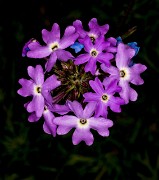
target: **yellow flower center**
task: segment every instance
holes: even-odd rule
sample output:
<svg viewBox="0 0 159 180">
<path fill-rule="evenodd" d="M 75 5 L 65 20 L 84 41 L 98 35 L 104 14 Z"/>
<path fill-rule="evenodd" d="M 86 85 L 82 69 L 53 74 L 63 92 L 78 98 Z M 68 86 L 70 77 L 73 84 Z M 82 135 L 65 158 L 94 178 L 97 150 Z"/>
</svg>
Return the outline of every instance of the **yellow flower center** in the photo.
<svg viewBox="0 0 159 180">
<path fill-rule="evenodd" d="M 107 95 L 103 95 L 102 98 L 103 101 L 105 101 L 109 98 L 108 97 Z"/>
<path fill-rule="evenodd" d="M 93 50 L 92 49 L 90 53 L 92 57 L 96 57 L 98 55 L 98 51 L 94 49 Z"/>
<path fill-rule="evenodd" d="M 37 87 L 36 89 L 37 93 L 41 93 L 41 87 Z"/>
<path fill-rule="evenodd" d="M 84 118 L 80 119 L 80 123 L 83 125 L 87 123 L 87 119 L 82 119 Z"/>
<path fill-rule="evenodd" d="M 94 43 L 95 39 L 95 37 L 94 36 L 90 36 L 91 41 Z"/>
<path fill-rule="evenodd" d="M 50 47 L 52 50 L 53 51 L 54 51 L 59 48 L 59 46 L 57 42 L 53 43 L 50 45 Z"/>
<path fill-rule="evenodd" d="M 103 94 L 101 98 L 101 101 L 105 103 L 109 100 L 109 95 L 105 94 Z"/>
<path fill-rule="evenodd" d="M 124 70 L 121 70 L 120 73 L 120 77 L 123 77 L 121 78 L 125 77 L 126 74 Z"/>
</svg>

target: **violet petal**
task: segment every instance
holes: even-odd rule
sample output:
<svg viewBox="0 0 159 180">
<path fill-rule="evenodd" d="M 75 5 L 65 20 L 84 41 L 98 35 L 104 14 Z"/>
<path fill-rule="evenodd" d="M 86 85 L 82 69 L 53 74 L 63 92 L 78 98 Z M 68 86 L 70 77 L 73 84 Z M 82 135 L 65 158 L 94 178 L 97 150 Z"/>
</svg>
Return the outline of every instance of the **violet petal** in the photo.
<svg viewBox="0 0 159 180">
<path fill-rule="evenodd" d="M 37 47 L 36 49 L 28 51 L 27 54 L 28 57 L 33 58 L 42 58 L 46 57 L 50 55 L 52 51 L 51 48 L 50 48 L 47 46 L 39 46 L 41 47 Z"/>
<path fill-rule="evenodd" d="M 93 144 L 94 138 L 92 134 L 88 128 L 88 130 L 82 129 L 76 129 L 73 134 L 72 139 L 73 144 L 76 145 L 80 143 L 81 141 L 85 141 L 85 143 L 89 146 Z"/>
<path fill-rule="evenodd" d="M 32 80 L 26 80 L 28 79 L 21 78 L 18 82 L 22 85 L 22 89 L 21 87 L 17 92 L 18 94 L 24 97 L 25 97 L 29 96 L 33 94 L 34 84 Z"/>
<path fill-rule="evenodd" d="M 70 52 L 60 49 L 56 51 L 57 58 L 60 60 L 65 61 L 66 61 L 73 58 L 73 56 Z"/>
<path fill-rule="evenodd" d="M 37 85 L 42 85 L 44 81 L 44 73 L 42 68 L 41 65 L 36 65 L 36 67 L 34 68 L 31 66 L 30 66 L 27 68 L 29 76 L 32 78 Z"/>
<path fill-rule="evenodd" d="M 72 101 L 74 102 L 68 101 L 67 102 L 68 106 L 71 110 L 72 111 L 73 111 L 75 115 L 79 118 L 83 117 L 82 116 L 81 112 L 83 112 L 83 109 L 81 104 L 77 101 Z"/>
</svg>

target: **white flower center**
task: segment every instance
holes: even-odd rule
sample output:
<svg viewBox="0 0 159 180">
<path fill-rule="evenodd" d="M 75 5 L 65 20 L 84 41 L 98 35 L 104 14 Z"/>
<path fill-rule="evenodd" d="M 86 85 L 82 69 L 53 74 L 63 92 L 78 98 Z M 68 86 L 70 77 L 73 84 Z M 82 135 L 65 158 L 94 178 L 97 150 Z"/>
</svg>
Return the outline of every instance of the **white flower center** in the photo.
<svg viewBox="0 0 159 180">
<path fill-rule="evenodd" d="M 49 113 L 47 112 L 49 111 L 47 106 L 45 104 L 43 114 Z"/>
<path fill-rule="evenodd" d="M 92 49 L 90 52 L 91 56 L 93 57 L 97 57 L 98 53 L 98 52 L 96 49 Z"/>
<path fill-rule="evenodd" d="M 105 103 L 109 100 L 109 96 L 107 94 L 103 94 L 101 98 L 101 100 Z"/>
<path fill-rule="evenodd" d="M 59 44 L 56 42 L 52 43 L 48 46 L 52 49 L 50 50 L 54 51 L 57 50 L 59 48 Z"/>
<path fill-rule="evenodd" d="M 78 123 L 78 127 L 81 128 L 85 128 L 85 129 L 89 127 L 89 121 L 87 119 L 83 118 L 82 118 L 80 119 L 79 119 Z"/>
<path fill-rule="evenodd" d="M 42 90 L 43 89 L 39 86 L 35 86 L 34 89 L 34 91 L 36 95 L 40 95 Z"/>
<path fill-rule="evenodd" d="M 124 80 L 128 80 L 130 78 L 130 74 L 128 69 L 127 68 L 123 68 L 122 70 L 121 68 L 119 74 L 120 72 L 120 78 L 122 78 Z"/>
<path fill-rule="evenodd" d="M 45 104 L 44 109 L 44 111 L 48 111 L 48 108 Z"/>
<path fill-rule="evenodd" d="M 88 35 L 93 43 L 94 43 L 94 42 L 97 37 L 97 35 L 90 33 L 88 33 Z"/>
</svg>

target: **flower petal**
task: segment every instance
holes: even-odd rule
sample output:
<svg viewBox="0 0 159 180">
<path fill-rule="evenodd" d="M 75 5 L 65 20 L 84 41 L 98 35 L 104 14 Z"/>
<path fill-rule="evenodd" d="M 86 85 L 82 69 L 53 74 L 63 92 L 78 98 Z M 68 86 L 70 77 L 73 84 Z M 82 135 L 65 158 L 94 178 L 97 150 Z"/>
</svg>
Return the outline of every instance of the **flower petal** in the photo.
<svg viewBox="0 0 159 180">
<path fill-rule="evenodd" d="M 77 101 L 72 101 L 74 102 L 68 101 L 67 102 L 68 106 L 71 110 L 72 111 L 73 111 L 75 115 L 79 118 L 83 118 L 83 109 L 81 104 Z"/>
<path fill-rule="evenodd" d="M 46 57 L 50 55 L 52 51 L 51 48 L 50 48 L 47 46 L 39 46 L 41 47 L 36 47 L 36 49 L 28 51 L 27 53 L 27 57 L 34 58 L 42 58 Z"/>
<path fill-rule="evenodd" d="M 86 63 L 84 70 L 85 68 L 85 72 L 89 72 L 90 71 L 92 75 L 94 75 L 96 71 L 97 68 L 96 63 L 96 58 L 90 58 L 88 61 L 87 65 Z"/>
<path fill-rule="evenodd" d="M 123 99 L 119 97 L 114 97 L 112 96 L 109 102 L 108 103 L 108 104 L 110 108 L 113 112 L 118 112 L 116 113 L 121 112 L 121 107 L 119 106 L 125 104 L 125 103 L 124 99 Z"/>
<path fill-rule="evenodd" d="M 96 77 L 95 80 L 96 81 L 90 80 L 89 83 L 91 87 L 98 95 L 102 95 L 104 92 L 104 90 L 103 85 L 99 79 L 99 78 Z"/>
<path fill-rule="evenodd" d="M 109 26 L 110 25 L 106 24 L 102 26 L 99 26 L 96 18 L 93 18 L 89 21 L 88 25 L 91 30 L 96 28 L 97 29 L 101 32 L 102 35 L 104 35 L 108 32 L 109 28 Z"/>
<path fill-rule="evenodd" d="M 77 124 L 77 122 L 79 119 L 77 117 L 69 115 L 64 115 L 66 116 L 56 117 L 54 118 L 53 121 L 57 126 L 58 124 L 57 133 L 58 135 L 62 135 L 68 133 L 72 128 L 76 128 Z"/>
<path fill-rule="evenodd" d="M 100 36 L 96 38 L 95 41 L 94 47 L 97 51 L 101 52 L 105 49 L 104 48 L 110 45 L 110 43 L 105 41 L 105 37 L 104 36 Z"/>
<path fill-rule="evenodd" d="M 62 125 L 58 127 L 57 130 L 57 134 L 60 135 L 64 135 L 68 133 L 72 128 L 73 127 L 62 126 Z"/>
<path fill-rule="evenodd" d="M 25 97 L 29 96 L 33 94 L 33 88 L 34 84 L 32 80 L 29 80 L 23 78 L 19 79 L 18 83 L 19 82 L 22 86 L 22 88 L 20 88 L 17 92 L 18 94 L 24 97 Z"/>
<path fill-rule="evenodd" d="M 32 38 L 32 42 L 28 44 L 28 48 L 31 50 L 35 50 L 40 47 L 42 47 L 38 41 L 36 39 Z"/>
<path fill-rule="evenodd" d="M 79 35 L 76 33 L 73 34 L 69 36 L 63 36 L 63 37 L 60 41 L 59 43 L 60 49 L 64 49 L 68 47 L 73 44 L 74 44 L 74 43 L 77 39 Z"/>
<path fill-rule="evenodd" d="M 83 64 L 89 60 L 90 59 L 90 55 L 88 54 L 80 54 L 79 56 L 74 59 L 75 60 L 74 64 L 76 65 Z"/>
<path fill-rule="evenodd" d="M 60 49 L 56 51 L 57 58 L 60 60 L 65 61 L 66 61 L 73 58 L 73 56 L 70 52 Z"/>
<path fill-rule="evenodd" d="M 110 67 L 110 59 L 111 61 L 114 57 L 114 55 L 113 54 L 108 52 L 103 52 L 105 53 L 101 53 L 97 56 L 99 57 L 97 58 L 99 62 L 103 63 L 108 66 L 109 65 Z"/>
<path fill-rule="evenodd" d="M 57 76 L 55 75 L 51 75 L 51 76 L 47 78 L 43 84 L 43 86 L 42 90 L 49 90 L 50 91 L 56 88 L 61 85 L 61 81 L 57 80 Z"/>
<path fill-rule="evenodd" d="M 91 128 L 97 131 L 100 135 L 106 137 L 104 136 L 109 136 L 109 132 L 108 128 L 113 126 L 113 121 L 111 120 L 100 117 L 99 118 L 91 117 L 89 120 L 90 124 L 90 128 Z"/>
<path fill-rule="evenodd" d="M 68 106 L 66 105 L 62 105 L 57 104 L 53 105 L 53 111 L 61 115 L 63 115 L 69 112 L 70 110 Z"/>
<path fill-rule="evenodd" d="M 48 110 L 45 110 L 43 113 L 43 114 L 45 121 L 44 120 L 43 128 L 44 132 L 48 133 L 46 134 L 52 134 L 55 138 L 56 134 L 56 130 L 57 126 L 53 123 L 54 116 L 52 112 Z"/>
<path fill-rule="evenodd" d="M 53 101 L 53 98 L 50 91 L 46 90 L 47 91 L 43 91 L 42 94 L 46 102 L 47 103 L 51 105 L 52 105 Z"/>
<path fill-rule="evenodd" d="M 82 40 L 81 44 L 83 41 L 84 49 L 85 51 L 89 53 L 92 48 L 93 48 L 93 44 L 89 36 L 87 36 Z"/>
<path fill-rule="evenodd" d="M 32 38 L 26 43 L 25 44 L 22 50 L 22 56 L 25 57 L 26 56 L 28 51 L 35 49 L 36 49 L 36 48 L 41 46 L 37 40 L 33 38 Z"/>
<path fill-rule="evenodd" d="M 96 93 L 88 92 L 86 93 L 83 94 L 84 99 L 85 97 L 84 102 L 91 102 L 94 101 L 92 102 L 97 101 L 100 99 L 101 95 L 97 95 Z"/>
<path fill-rule="evenodd" d="M 83 38 L 86 36 L 86 32 L 83 28 L 82 23 L 80 20 L 77 20 L 73 22 L 73 25 L 75 28 L 80 37 Z"/>
<path fill-rule="evenodd" d="M 95 113 L 95 117 L 104 116 L 102 117 L 107 118 L 108 111 L 107 108 L 108 104 L 107 103 L 99 102 L 98 102 L 96 106 Z"/>
<path fill-rule="evenodd" d="M 111 43 L 110 44 L 113 46 L 116 46 L 117 42 L 117 39 L 113 37 L 110 37 L 105 40 Z"/>
<path fill-rule="evenodd" d="M 129 46 L 122 43 L 119 43 L 118 47 L 117 48 L 116 61 L 116 65 L 119 69 L 125 67 L 127 67 L 129 64 L 130 60 L 135 54 L 135 50 Z"/>
<path fill-rule="evenodd" d="M 130 100 L 132 101 L 136 101 L 138 96 L 137 92 L 132 88 L 130 90 Z"/>
<path fill-rule="evenodd" d="M 77 123 L 77 121 L 80 119 L 75 116 L 69 115 L 63 115 L 65 116 L 55 117 L 53 120 L 53 122 L 57 125 L 62 126 L 60 125 L 64 126 L 73 127 L 71 128 L 76 127 Z"/>
<path fill-rule="evenodd" d="M 110 75 L 114 75 L 118 77 L 118 80 L 120 76 L 118 68 L 117 68 L 113 66 L 109 66 L 109 67 L 104 64 L 101 64 L 101 68 L 105 73 L 109 73 Z"/>
<path fill-rule="evenodd" d="M 112 95 L 117 92 L 120 92 L 122 88 L 119 86 L 118 85 L 119 80 L 109 77 L 106 77 L 103 82 L 103 84 L 105 87 L 105 89 L 108 94 L 112 94 Z"/>
<path fill-rule="evenodd" d="M 57 58 L 57 56 L 55 52 L 52 52 L 50 57 L 47 61 L 45 65 L 46 71 L 49 72 L 50 72 L 52 68 L 56 62 Z"/>
<path fill-rule="evenodd" d="M 73 144 L 76 145 L 80 143 L 81 141 L 85 141 L 85 143 L 89 146 L 93 144 L 94 138 L 92 134 L 89 129 L 85 130 L 87 129 L 76 129 L 73 134 L 72 139 Z"/>
<path fill-rule="evenodd" d="M 137 93 L 134 89 L 132 89 L 127 81 L 119 81 L 119 86 L 123 87 L 122 88 L 121 92 L 119 93 L 122 99 L 123 98 L 125 100 L 125 104 L 128 104 L 130 98 L 131 101 L 136 101 L 137 99 L 138 94 Z"/>
<path fill-rule="evenodd" d="M 97 18 L 93 18 L 89 21 L 88 25 L 90 29 L 92 29 L 96 27 L 97 26 L 98 26 Z"/>
<path fill-rule="evenodd" d="M 44 99 L 42 95 L 37 95 L 39 96 L 34 96 L 32 100 L 27 106 L 27 111 L 30 112 L 34 112 L 35 111 L 37 117 L 41 117 L 44 110 Z"/>
<path fill-rule="evenodd" d="M 136 85 L 140 85 L 144 83 L 144 81 L 140 76 L 140 74 L 146 70 L 148 68 L 144 65 L 140 64 L 135 64 L 130 68 L 131 74 L 131 76 L 132 80 L 130 81 L 131 83 Z"/>
<path fill-rule="evenodd" d="M 104 63 L 106 66 L 110 66 L 110 60 L 113 59 L 114 55 L 111 53 L 100 53 L 97 58 L 97 61 L 101 62 L 99 63 Z"/>
<path fill-rule="evenodd" d="M 58 24 L 56 23 L 54 23 L 52 27 L 51 31 L 48 31 L 45 29 L 42 30 L 42 35 L 43 41 L 47 44 L 51 43 L 55 41 L 58 41 L 60 38 L 60 29 Z"/>
<path fill-rule="evenodd" d="M 29 76 L 32 78 L 37 85 L 42 85 L 44 81 L 44 73 L 41 65 L 36 65 L 36 67 L 34 68 L 31 66 L 30 66 L 27 68 Z"/>
<path fill-rule="evenodd" d="M 87 119 L 91 117 L 93 114 L 95 110 L 96 104 L 97 103 L 91 103 L 93 102 L 89 103 L 85 106 L 83 113 L 83 118 Z"/>
<path fill-rule="evenodd" d="M 108 46 L 110 47 L 106 47 L 105 50 L 106 52 L 115 53 L 117 52 L 117 48 L 116 47 Z"/>
<path fill-rule="evenodd" d="M 30 114 L 28 118 L 28 121 L 31 122 L 37 122 L 40 118 L 41 117 L 37 117 L 35 112 L 34 112 Z"/>
<path fill-rule="evenodd" d="M 75 33 L 75 27 L 73 26 L 67 26 L 65 30 L 64 35 L 64 36 L 68 37 L 66 36 L 70 36 Z"/>
</svg>

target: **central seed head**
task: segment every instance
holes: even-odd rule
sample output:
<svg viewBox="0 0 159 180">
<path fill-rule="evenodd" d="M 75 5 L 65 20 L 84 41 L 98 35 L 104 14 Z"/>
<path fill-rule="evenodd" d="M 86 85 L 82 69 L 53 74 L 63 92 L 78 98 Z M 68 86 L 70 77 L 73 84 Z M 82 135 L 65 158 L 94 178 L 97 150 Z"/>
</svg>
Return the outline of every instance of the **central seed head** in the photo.
<svg viewBox="0 0 159 180">
<path fill-rule="evenodd" d="M 121 70 L 120 73 L 120 77 L 124 77 L 126 74 L 124 70 Z"/>
<path fill-rule="evenodd" d="M 59 81 L 61 81 L 61 85 L 52 92 L 54 93 L 53 102 L 56 103 L 63 102 L 67 100 L 72 100 L 70 101 L 76 100 L 80 101 L 83 99 L 83 95 L 84 93 L 89 91 L 90 86 L 89 84 L 89 80 L 93 79 L 93 76 L 89 73 L 84 71 L 84 67 L 83 65 L 79 66 L 76 66 L 72 60 L 68 60 L 67 62 L 60 62 L 58 61 L 52 70 L 57 76 Z"/>
<path fill-rule="evenodd" d="M 83 125 L 87 123 L 87 119 L 82 119 L 84 118 L 80 119 L 80 123 Z"/>
</svg>

